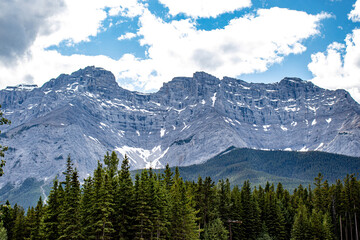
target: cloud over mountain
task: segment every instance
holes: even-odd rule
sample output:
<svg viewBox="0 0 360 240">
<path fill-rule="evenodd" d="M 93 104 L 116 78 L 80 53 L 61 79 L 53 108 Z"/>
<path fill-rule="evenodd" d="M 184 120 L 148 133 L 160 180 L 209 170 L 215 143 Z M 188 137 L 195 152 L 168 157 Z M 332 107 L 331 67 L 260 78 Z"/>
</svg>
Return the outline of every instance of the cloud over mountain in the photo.
<svg viewBox="0 0 360 240">
<path fill-rule="evenodd" d="M 14 61 L 27 54 L 29 49 L 37 38 L 42 35 L 48 35 L 56 30 L 57 23 L 52 22 L 52 17 L 65 9 L 65 4 L 63 0 L 36 0 L 32 1 L 22 0 L 14 1 L 10 0 L 0 1 L 0 62 L 7 64 L 12 64 Z"/>
</svg>

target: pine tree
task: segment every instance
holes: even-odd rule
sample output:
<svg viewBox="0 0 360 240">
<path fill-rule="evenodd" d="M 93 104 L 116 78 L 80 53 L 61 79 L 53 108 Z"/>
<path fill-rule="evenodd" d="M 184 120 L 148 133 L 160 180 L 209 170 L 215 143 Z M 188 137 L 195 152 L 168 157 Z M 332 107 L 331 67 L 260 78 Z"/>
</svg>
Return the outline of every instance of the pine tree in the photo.
<svg viewBox="0 0 360 240">
<path fill-rule="evenodd" d="M 166 187 L 167 190 L 170 191 L 172 184 L 173 186 L 174 181 L 172 177 L 173 173 L 170 168 L 168 163 L 167 162 L 164 172 L 164 180 Z"/>
<path fill-rule="evenodd" d="M 41 196 L 40 197 L 36 206 L 34 210 L 33 222 L 31 223 L 31 227 L 30 231 L 31 231 L 30 235 L 30 239 L 33 240 L 38 240 L 43 239 L 43 237 L 40 231 L 41 227 L 42 220 L 43 214 L 43 202 Z"/>
<path fill-rule="evenodd" d="M 308 213 L 306 208 L 305 205 L 301 204 L 298 209 L 297 212 L 293 226 L 291 236 L 291 240 L 298 240 L 311 239 L 311 226 L 309 220 Z"/>
<path fill-rule="evenodd" d="M 327 240 L 333 240 L 334 238 L 334 234 L 332 230 L 333 228 L 333 224 L 332 226 L 330 215 L 328 213 L 324 213 L 326 214 L 323 217 L 323 221 L 322 225 L 323 223 L 324 235 L 324 239 Z"/>
<path fill-rule="evenodd" d="M 225 221 L 230 220 L 243 221 L 242 216 L 241 194 L 239 187 L 236 184 L 232 190 L 231 193 L 231 201 L 232 207 L 230 217 L 232 219 L 228 219 Z M 233 224 L 231 228 L 231 230 L 230 234 L 231 234 L 233 239 L 236 240 L 242 239 L 241 238 L 243 234 L 242 231 L 243 231 L 240 226 L 242 224 Z"/>
<path fill-rule="evenodd" d="M 114 207 L 116 214 L 117 212 L 117 217 L 115 222 L 115 226 L 116 234 L 121 240 L 129 240 L 133 238 L 133 234 L 131 226 L 132 226 L 134 219 L 134 193 L 133 184 L 130 173 L 129 169 L 130 169 L 128 157 L 126 155 L 122 162 L 121 168 L 118 177 L 118 182 L 117 187 L 115 193 Z"/>
<path fill-rule="evenodd" d="M 104 185 L 101 191 L 103 206 L 103 232 L 101 238 L 101 239 L 105 240 L 112 239 L 112 235 L 113 235 L 115 231 L 113 227 L 113 222 L 112 222 L 114 214 L 114 206 L 113 199 L 114 201 L 114 196 L 112 193 L 112 181 L 109 175 L 105 173 L 104 184 Z"/>
<path fill-rule="evenodd" d="M 187 195 L 184 182 L 180 177 L 179 174 L 178 168 L 176 168 L 175 173 L 174 181 L 170 191 L 170 197 L 171 201 L 170 206 L 170 235 L 172 239 L 177 240 L 191 240 L 199 238 L 199 234 L 196 223 L 196 212 L 193 208 L 191 198 Z"/>
<path fill-rule="evenodd" d="M 5 124 L 9 124 L 10 125 L 11 123 L 12 122 L 7 119 L 3 117 L 3 113 L 4 112 L 0 111 L 0 126 Z M 5 156 L 4 152 L 8 150 L 8 147 L 0 145 L 0 158 L 3 158 Z M 3 169 L 4 167 L 6 162 L 4 161 L 6 160 L 1 159 L 0 162 L 0 178 L 4 173 Z M 1 109 L 1 104 L 0 107 Z M 1 130 L 0 132 L 1 134 Z"/>
<path fill-rule="evenodd" d="M 107 153 L 104 157 L 104 162 L 106 166 L 106 171 L 111 179 L 117 174 L 118 170 L 119 159 L 118 159 L 117 155 L 114 150 L 111 155 L 111 157 L 107 151 Z"/>
<path fill-rule="evenodd" d="M 94 190 L 93 179 L 89 176 L 88 178 L 84 180 L 84 182 L 82 190 L 82 196 L 80 206 L 80 216 L 81 222 L 82 236 L 86 239 L 95 239 L 94 220 L 93 213 L 94 215 L 94 210 L 93 208 L 95 199 L 94 196 Z"/>
<path fill-rule="evenodd" d="M 103 190 L 104 194 L 103 198 L 105 208 L 104 213 L 106 221 L 104 232 L 104 238 L 109 238 L 107 237 L 113 238 L 118 235 L 118 231 L 116 231 L 118 223 L 117 218 L 115 214 L 115 210 L 116 192 L 118 188 L 118 168 L 119 160 L 117 154 L 113 151 L 110 157 L 108 153 L 104 156 L 105 169 L 104 188 Z"/>
<path fill-rule="evenodd" d="M 231 190 L 230 183 L 228 179 L 227 178 L 225 184 L 223 180 L 221 180 L 219 181 L 218 192 L 218 197 L 219 201 L 218 208 L 220 219 L 223 221 L 221 222 L 225 222 L 230 219 L 231 211 L 231 206 L 232 208 L 231 201 Z"/>
<path fill-rule="evenodd" d="M 44 238 L 47 239 L 58 239 L 59 237 L 58 224 L 59 226 L 59 210 L 60 206 L 58 188 L 59 183 L 57 177 L 54 181 L 53 186 L 48 197 L 47 204 L 44 214 Z"/>
<path fill-rule="evenodd" d="M 5 240 L 9 239 L 7 237 L 7 231 L 3 225 L 3 223 L 4 222 L 0 221 L 0 240 Z"/>
<path fill-rule="evenodd" d="M 242 239 L 246 238 L 249 239 L 255 239 L 261 231 L 260 217 L 260 213 L 258 205 L 256 201 L 252 195 L 249 181 L 245 181 L 240 193 L 240 219 L 232 219 L 235 220 L 241 220 L 242 222 L 239 227 L 239 237 Z"/>
<path fill-rule="evenodd" d="M 19 240 L 21 240 L 25 238 L 25 234 L 24 236 L 25 230 L 25 212 L 23 208 L 21 207 L 16 208 L 16 206 L 14 206 L 14 212 L 18 212 L 13 216 L 15 217 L 14 226 L 12 230 L 12 239 Z"/>
<path fill-rule="evenodd" d="M 80 200 L 81 196 L 80 187 L 80 183 L 79 183 L 77 170 L 72 168 L 72 162 L 69 155 L 67 161 L 67 165 L 65 173 L 64 171 L 65 177 L 65 183 L 64 181 L 65 186 L 63 198 L 63 203 L 61 207 L 61 212 L 59 217 L 60 219 L 60 235 L 59 239 L 81 239 L 84 237 L 81 235 L 80 212 Z"/>
<path fill-rule="evenodd" d="M 164 182 L 156 178 L 156 173 L 151 179 L 151 185 L 150 192 L 153 189 L 154 194 L 151 195 L 152 199 L 151 201 L 153 210 L 153 213 L 151 221 L 153 222 L 153 232 L 154 234 L 153 239 L 166 239 L 169 233 L 167 228 L 170 223 L 169 220 L 169 204 L 170 200 Z"/>
<path fill-rule="evenodd" d="M 285 220 L 280 208 L 280 204 L 276 197 L 275 193 L 272 191 L 270 191 L 266 193 L 264 210 L 264 221 L 266 225 L 268 232 L 270 236 L 279 240 L 285 239 L 286 234 L 285 231 Z"/>
<path fill-rule="evenodd" d="M 29 207 L 27 211 L 27 214 L 25 220 L 25 229 L 24 233 L 25 239 L 30 239 L 33 231 L 36 227 L 37 226 L 33 226 L 36 224 L 36 216 L 34 207 Z"/>
<path fill-rule="evenodd" d="M 198 189 L 197 189 L 195 198 L 196 200 L 196 208 L 200 210 L 198 214 L 199 220 L 200 218 L 201 228 L 203 228 L 211 221 L 217 218 L 218 216 L 218 212 L 216 208 L 217 206 L 217 198 L 215 185 L 213 181 L 212 181 L 210 177 L 206 177 L 204 181 L 205 182 L 202 182 L 200 177 L 197 185 Z"/>
<path fill-rule="evenodd" d="M 215 218 L 217 219 L 213 220 L 206 226 L 204 234 L 204 239 L 207 240 L 227 240 L 229 235 L 229 233 L 225 227 L 220 219 L 221 218 Z"/>
<path fill-rule="evenodd" d="M 1 206 L 1 209 L 0 214 L 2 222 L 5 229 L 6 230 L 8 239 L 12 239 L 12 229 L 14 225 L 13 218 L 12 219 L 13 210 L 9 202 L 7 200 L 5 204 Z"/>
<path fill-rule="evenodd" d="M 322 187 L 323 187 L 322 179 L 323 181 L 323 176 L 320 172 L 317 177 L 313 180 L 315 181 L 314 183 L 315 187 L 314 192 L 314 201 L 313 199 L 314 204 L 314 208 L 318 211 L 323 211 L 325 210 L 324 205 L 324 199 Z"/>
<path fill-rule="evenodd" d="M 136 193 L 135 202 L 137 211 L 134 228 L 135 228 L 135 239 L 147 239 L 150 237 L 153 223 L 152 224 L 150 216 L 153 214 L 151 206 L 150 180 L 147 170 L 142 170 L 141 177 L 136 179 L 136 184 L 135 182 L 137 192 Z"/>
</svg>

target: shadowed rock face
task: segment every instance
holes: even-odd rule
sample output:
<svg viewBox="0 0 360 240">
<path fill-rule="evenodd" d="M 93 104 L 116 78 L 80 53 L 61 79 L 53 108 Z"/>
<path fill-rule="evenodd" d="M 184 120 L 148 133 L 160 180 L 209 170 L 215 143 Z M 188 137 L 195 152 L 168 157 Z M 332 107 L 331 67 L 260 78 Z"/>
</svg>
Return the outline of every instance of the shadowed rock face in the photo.
<svg viewBox="0 0 360 240">
<path fill-rule="evenodd" d="M 268 84 L 257 84 L 226 77 L 221 80 L 203 72 L 196 73 L 191 77 L 178 77 L 167 83 L 156 93 L 146 94 L 128 91 L 118 86 L 112 73 L 100 68 L 88 67 L 68 75 L 61 75 L 38 88 L 34 86 L 8 88 L 0 92 L 0 100 L 5 117 L 12 121 L 11 126 L 2 126 L 1 143 L 11 147 L 6 156 L 5 176 L 0 179 L 3 184 L 8 181 L 20 183 L 28 177 L 34 177 L 40 180 L 51 179 L 65 168 L 66 157 L 70 154 L 82 178 L 93 171 L 99 159 L 108 151 L 116 150 L 123 157 L 126 153 L 130 158 L 132 168 L 160 167 L 168 163 L 172 165 L 187 165 L 203 162 L 231 146 L 261 149 L 277 149 L 302 151 L 317 150 L 360 157 L 359 106 L 345 90 L 330 91 L 320 88 L 309 82 L 296 78 L 285 78 L 278 83 Z"/>
</svg>

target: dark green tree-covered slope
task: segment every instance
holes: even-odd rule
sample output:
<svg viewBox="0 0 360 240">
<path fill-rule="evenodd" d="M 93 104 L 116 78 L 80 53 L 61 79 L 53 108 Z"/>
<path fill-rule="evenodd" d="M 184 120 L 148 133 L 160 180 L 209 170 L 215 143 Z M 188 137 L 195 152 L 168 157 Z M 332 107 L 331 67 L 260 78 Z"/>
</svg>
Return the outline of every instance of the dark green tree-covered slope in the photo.
<svg viewBox="0 0 360 240">
<path fill-rule="evenodd" d="M 285 188 L 292 190 L 300 184 L 307 185 L 313 182 L 314 176 L 321 172 L 328 181 L 332 183 L 341 178 L 347 174 L 360 172 L 360 158 L 322 152 L 305 152 L 283 151 L 271 151 L 248 149 L 242 149 L 231 147 L 203 164 L 187 166 L 179 168 L 180 172 L 184 179 L 191 180 L 197 180 L 198 176 L 204 177 L 209 176 L 215 181 L 228 178 L 233 185 L 240 185 L 246 180 L 250 180 L 252 186 L 256 186 L 260 184 L 265 185 L 267 181 L 277 183 L 281 181 Z"/>
</svg>

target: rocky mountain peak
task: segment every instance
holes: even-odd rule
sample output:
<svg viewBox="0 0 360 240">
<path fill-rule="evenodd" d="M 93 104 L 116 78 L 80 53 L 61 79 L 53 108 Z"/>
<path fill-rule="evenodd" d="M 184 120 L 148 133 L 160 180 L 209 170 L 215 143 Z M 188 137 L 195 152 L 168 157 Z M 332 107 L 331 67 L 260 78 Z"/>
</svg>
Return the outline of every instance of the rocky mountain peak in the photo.
<svg viewBox="0 0 360 240">
<path fill-rule="evenodd" d="M 202 84 L 212 85 L 219 84 L 220 82 L 220 80 L 214 76 L 211 75 L 205 72 L 195 72 L 193 75 L 193 79 Z"/>
<path fill-rule="evenodd" d="M 302 80 L 301 78 L 291 77 L 284 77 L 279 83 L 280 86 L 298 87 L 316 88 L 319 88 L 315 85 L 310 81 Z"/>
<path fill-rule="evenodd" d="M 106 94 L 110 94 L 120 89 L 115 79 L 115 76 L 111 72 L 101 68 L 90 66 L 72 73 L 71 75 L 65 74 L 61 74 L 57 79 L 52 79 L 48 82 L 44 84 L 43 89 L 62 91 L 82 91 L 96 92 Z"/>
</svg>

